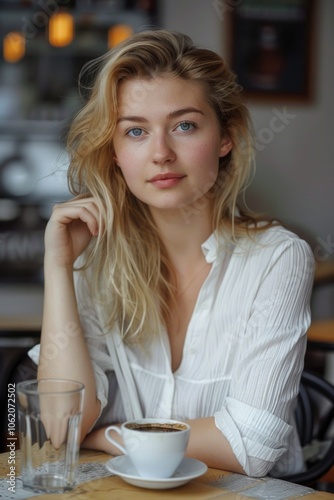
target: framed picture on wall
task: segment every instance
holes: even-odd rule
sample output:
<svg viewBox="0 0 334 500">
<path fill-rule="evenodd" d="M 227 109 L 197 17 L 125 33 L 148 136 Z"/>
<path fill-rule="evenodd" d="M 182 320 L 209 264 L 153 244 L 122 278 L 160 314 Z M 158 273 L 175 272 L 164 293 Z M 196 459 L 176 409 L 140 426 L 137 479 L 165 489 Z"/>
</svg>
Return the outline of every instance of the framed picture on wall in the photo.
<svg viewBox="0 0 334 500">
<path fill-rule="evenodd" d="M 230 57 L 230 65 L 235 72 L 247 96 L 260 99 L 281 97 L 285 99 L 290 98 L 298 100 L 310 100 L 312 93 L 312 48 L 314 44 L 314 0 L 273 0 L 269 2 L 265 0 L 244 0 L 236 3 L 231 14 L 229 49 Z"/>
</svg>

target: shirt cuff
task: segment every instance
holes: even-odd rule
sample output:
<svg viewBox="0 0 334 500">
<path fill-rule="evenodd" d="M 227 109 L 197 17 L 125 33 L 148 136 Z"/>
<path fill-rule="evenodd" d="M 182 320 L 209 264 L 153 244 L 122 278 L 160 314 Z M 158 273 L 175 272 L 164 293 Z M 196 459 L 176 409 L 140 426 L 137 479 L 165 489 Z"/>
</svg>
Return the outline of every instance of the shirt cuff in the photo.
<svg viewBox="0 0 334 500">
<path fill-rule="evenodd" d="M 214 414 L 216 427 L 219 428 L 228 441 L 237 459 L 247 475 L 251 476 L 262 477 L 268 474 L 268 473 L 277 461 L 287 450 L 288 444 L 288 438 L 292 430 L 292 426 L 288 424 L 278 417 L 267 411 L 255 408 L 232 398 L 226 398 L 226 408 Z"/>
</svg>

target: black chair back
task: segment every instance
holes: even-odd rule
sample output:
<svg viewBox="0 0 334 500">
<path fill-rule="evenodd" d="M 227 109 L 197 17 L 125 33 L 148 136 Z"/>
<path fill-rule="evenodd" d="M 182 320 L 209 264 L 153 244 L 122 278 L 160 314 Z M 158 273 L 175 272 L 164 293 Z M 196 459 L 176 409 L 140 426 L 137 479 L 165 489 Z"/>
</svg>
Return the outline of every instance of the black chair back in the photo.
<svg viewBox="0 0 334 500">
<path fill-rule="evenodd" d="M 309 486 L 316 487 L 316 484 L 334 465 L 334 386 L 320 376 L 305 369 L 302 374 L 297 406 L 295 416 L 301 444 L 304 451 L 306 467 L 307 471 L 283 477 L 282 479 L 292 482 Z"/>
</svg>

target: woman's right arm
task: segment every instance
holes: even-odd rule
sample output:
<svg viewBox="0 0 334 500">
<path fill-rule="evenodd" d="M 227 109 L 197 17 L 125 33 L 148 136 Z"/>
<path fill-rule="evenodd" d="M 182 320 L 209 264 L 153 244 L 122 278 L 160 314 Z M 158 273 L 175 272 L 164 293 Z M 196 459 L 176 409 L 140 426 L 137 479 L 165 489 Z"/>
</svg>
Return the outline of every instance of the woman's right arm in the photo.
<svg viewBox="0 0 334 500">
<path fill-rule="evenodd" d="M 99 228 L 99 212 L 93 198 L 77 199 L 55 206 L 45 232 L 44 287 L 44 306 L 38 372 L 38 378 L 57 378 L 77 380 L 85 384 L 85 399 L 82 423 L 82 438 L 86 435 L 100 413 L 100 403 L 96 397 L 95 378 L 88 350 L 80 324 L 73 279 L 73 266 L 76 259 L 85 249 L 92 238 L 98 234 Z"/>
</svg>

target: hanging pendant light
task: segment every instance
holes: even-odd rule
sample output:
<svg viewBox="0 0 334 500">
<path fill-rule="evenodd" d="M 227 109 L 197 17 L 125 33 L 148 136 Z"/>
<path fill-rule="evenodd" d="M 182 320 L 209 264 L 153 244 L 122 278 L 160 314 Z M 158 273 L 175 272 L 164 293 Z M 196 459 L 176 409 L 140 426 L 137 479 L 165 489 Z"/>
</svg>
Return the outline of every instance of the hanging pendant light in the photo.
<svg viewBox="0 0 334 500">
<path fill-rule="evenodd" d="M 121 42 L 128 38 L 133 34 L 133 30 L 131 26 L 124 24 L 118 24 L 109 28 L 108 33 L 108 47 L 111 48 L 117 45 Z"/>
<path fill-rule="evenodd" d="M 25 53 L 25 37 L 21 33 L 17 32 L 10 32 L 4 37 L 3 44 L 3 57 L 5 61 L 11 63 L 15 63 L 19 61 L 24 57 Z"/>
<path fill-rule="evenodd" d="M 66 12 L 60 12 L 50 17 L 49 22 L 49 41 L 52 46 L 57 47 L 64 47 L 68 45 L 72 42 L 74 35 L 74 20 L 72 15 Z"/>
</svg>

